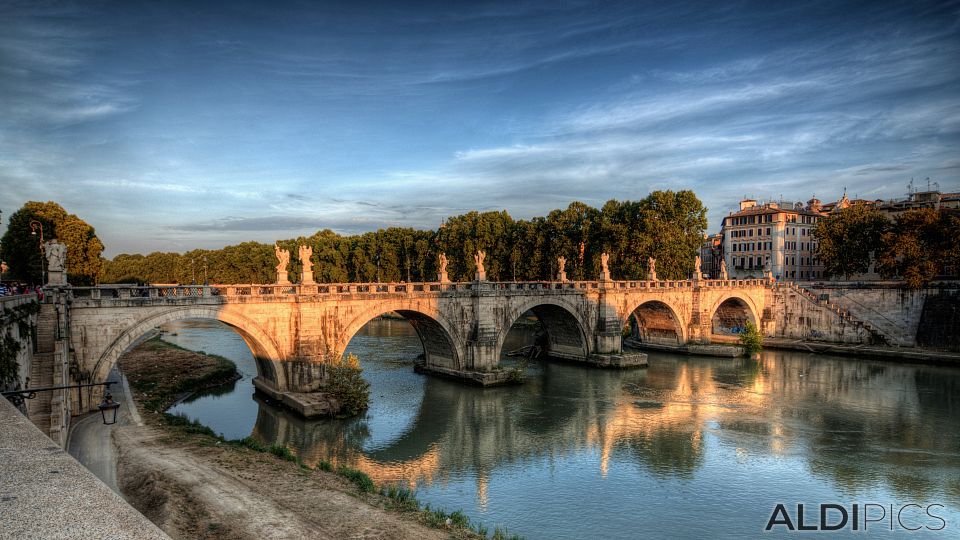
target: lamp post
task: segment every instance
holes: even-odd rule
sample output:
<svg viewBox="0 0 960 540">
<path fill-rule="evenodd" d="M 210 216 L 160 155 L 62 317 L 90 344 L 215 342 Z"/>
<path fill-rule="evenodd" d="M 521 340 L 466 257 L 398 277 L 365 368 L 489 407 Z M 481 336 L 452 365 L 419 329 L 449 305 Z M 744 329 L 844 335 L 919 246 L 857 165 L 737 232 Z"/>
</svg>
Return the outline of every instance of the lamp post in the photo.
<svg viewBox="0 0 960 540">
<path fill-rule="evenodd" d="M 207 273 L 208 269 L 207 260 L 207 255 L 203 255 L 203 272 L 204 278 L 203 283 L 204 285 L 208 285 L 208 278 Z"/>
<path fill-rule="evenodd" d="M 38 229 L 40 231 L 39 244 L 39 249 L 41 256 L 40 267 L 41 265 L 41 285 L 45 284 L 45 263 L 44 258 L 45 258 L 44 235 L 43 224 L 36 220 L 31 220 L 29 223 L 31 230 L 31 235 L 36 237 Z"/>
</svg>

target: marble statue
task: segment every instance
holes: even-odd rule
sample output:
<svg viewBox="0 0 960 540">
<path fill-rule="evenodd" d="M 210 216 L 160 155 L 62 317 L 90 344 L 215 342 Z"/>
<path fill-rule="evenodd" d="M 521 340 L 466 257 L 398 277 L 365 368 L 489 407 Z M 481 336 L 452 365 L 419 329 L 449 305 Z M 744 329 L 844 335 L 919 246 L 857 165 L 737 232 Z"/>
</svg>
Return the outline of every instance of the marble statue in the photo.
<svg viewBox="0 0 960 540">
<path fill-rule="evenodd" d="M 605 252 L 601 254 L 601 280 L 606 281 L 610 280 L 610 274 L 608 265 L 609 255 Z"/>
<path fill-rule="evenodd" d="M 299 259 L 301 263 L 304 273 L 312 272 L 312 263 L 311 259 L 313 251 L 311 246 L 307 245 L 299 245 Z"/>
<path fill-rule="evenodd" d="M 478 250 L 475 256 L 476 272 L 476 277 L 477 281 L 482 281 L 486 280 L 486 276 L 484 264 L 485 252 L 481 250 Z"/>
<path fill-rule="evenodd" d="M 447 268 L 448 262 L 447 258 L 444 253 L 439 253 L 439 259 L 438 280 L 441 284 L 449 281 L 447 273 Z"/>
<path fill-rule="evenodd" d="M 67 249 L 66 245 L 59 242 L 51 241 L 45 243 L 44 249 L 47 260 L 47 269 L 51 272 L 65 270 L 65 262 Z"/>
<path fill-rule="evenodd" d="M 277 276 L 277 284 L 283 284 L 281 285 L 289 284 L 287 270 L 290 258 L 290 254 L 288 250 L 281 249 L 278 244 L 275 244 L 275 253 L 278 260 L 278 265 L 276 266 Z"/>
</svg>

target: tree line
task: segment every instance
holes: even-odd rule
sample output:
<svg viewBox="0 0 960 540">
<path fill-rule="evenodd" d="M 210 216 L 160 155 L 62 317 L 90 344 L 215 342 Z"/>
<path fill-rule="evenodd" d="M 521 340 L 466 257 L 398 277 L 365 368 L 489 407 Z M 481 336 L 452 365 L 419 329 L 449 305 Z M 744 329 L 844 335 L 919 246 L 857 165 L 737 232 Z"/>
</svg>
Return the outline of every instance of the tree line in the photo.
<svg viewBox="0 0 960 540">
<path fill-rule="evenodd" d="M 314 277 L 317 282 L 416 282 L 437 280 L 439 253 L 446 253 L 449 278 L 454 281 L 472 281 L 475 271 L 474 255 L 478 249 L 486 252 L 485 266 L 488 279 L 497 281 L 554 279 L 558 270 L 557 257 L 565 257 L 568 280 L 595 280 L 600 272 L 600 254 L 606 251 L 614 279 L 641 279 L 646 276 L 647 257 L 655 257 L 660 279 L 684 279 L 690 276 L 707 224 L 705 207 L 692 191 L 656 191 L 639 201 L 609 201 L 599 209 L 580 202 L 528 220 L 512 218 L 507 212 L 472 212 L 448 218 L 437 230 L 392 227 L 356 235 L 343 235 L 324 229 L 311 236 L 280 240 L 276 244 L 291 252 L 290 280 L 300 280 L 301 265 L 297 259 L 298 245 L 311 245 Z M 101 259 L 102 246 L 89 225 L 87 230 L 94 241 L 79 242 L 72 236 L 68 240 L 68 267 L 71 283 L 274 283 L 276 260 L 272 243 L 245 242 L 215 250 L 193 250 L 183 253 L 119 254 L 111 260 Z M 12 277 L 35 283 L 40 282 L 38 252 L 28 230 L 12 225 L 37 216 L 37 205 L 60 205 L 30 202 L 10 218 L 12 223 L 3 239 L 3 258 L 9 261 Z M 7 251 L 8 235 L 11 239 L 11 250 Z"/>
<path fill-rule="evenodd" d="M 824 265 L 827 276 L 844 278 L 868 272 L 872 263 L 880 276 L 888 279 L 899 278 L 910 288 L 920 288 L 942 275 L 956 275 L 960 270 L 960 210 L 926 208 L 909 210 L 898 214 L 892 219 L 878 209 L 862 204 L 856 204 L 820 219 L 813 232 L 818 244 L 816 253 Z"/>
</svg>

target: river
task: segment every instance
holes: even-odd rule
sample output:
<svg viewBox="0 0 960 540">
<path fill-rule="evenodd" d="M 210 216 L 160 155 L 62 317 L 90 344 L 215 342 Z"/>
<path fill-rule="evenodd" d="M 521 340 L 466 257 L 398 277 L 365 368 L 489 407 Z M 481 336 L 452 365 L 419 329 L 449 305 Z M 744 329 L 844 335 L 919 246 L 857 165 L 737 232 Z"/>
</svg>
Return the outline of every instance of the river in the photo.
<svg viewBox="0 0 960 540">
<path fill-rule="evenodd" d="M 184 347 L 219 354 L 236 362 L 244 378 L 234 384 L 179 404 L 171 411 L 197 419 L 228 438 L 256 437 L 265 442 L 289 445 L 310 465 L 322 459 L 364 470 L 378 483 L 395 482 L 414 487 L 421 502 L 450 511 L 460 509 L 492 530 L 496 524 L 529 539 L 672 537 L 750 537 L 762 534 L 778 503 L 783 503 L 796 526 L 798 502 L 806 508 L 805 524 L 817 522 L 820 504 L 836 503 L 851 513 L 854 503 L 872 519 L 893 511 L 899 518 L 868 523 L 871 536 L 901 537 L 917 525 L 921 536 L 956 538 L 960 529 L 960 369 L 767 350 L 757 360 L 699 358 L 650 351 L 648 369 L 611 371 L 547 361 L 530 363 L 523 386 L 482 389 L 414 373 L 412 366 L 422 347 L 412 327 L 403 320 L 377 319 L 353 338 L 348 350 L 359 356 L 371 389 L 370 409 L 363 416 L 346 420 L 306 420 L 262 401 L 254 392 L 255 363 L 244 341 L 225 325 L 211 321 L 184 321 L 164 327 L 164 339 Z M 527 342 L 531 332 L 513 329 L 507 349 Z M 773 536 L 792 536 L 785 525 L 776 525 Z M 857 535 L 850 522 L 834 535 Z M 828 524 L 839 522 L 839 513 L 828 513 Z"/>
</svg>

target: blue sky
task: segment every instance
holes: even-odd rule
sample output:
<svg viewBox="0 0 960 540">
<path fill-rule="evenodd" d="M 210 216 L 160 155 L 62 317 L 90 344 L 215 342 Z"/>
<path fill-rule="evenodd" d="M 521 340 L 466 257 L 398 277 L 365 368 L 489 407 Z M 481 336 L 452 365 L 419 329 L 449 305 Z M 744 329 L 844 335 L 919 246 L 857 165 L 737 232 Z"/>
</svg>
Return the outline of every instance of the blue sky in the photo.
<svg viewBox="0 0 960 540">
<path fill-rule="evenodd" d="M 506 210 L 524 219 L 580 200 L 599 207 L 607 199 L 638 199 L 655 189 L 693 189 L 710 209 L 711 232 L 742 197 L 834 200 L 843 190 L 867 198 L 901 197 L 912 177 L 925 187 L 927 176 L 945 191 L 960 189 L 960 2 L 512 2 L 508 3 L 438 2 L 327 3 L 303 2 L 0 2 L 0 206 L 6 217 L 27 200 L 55 200 L 96 227 L 108 254 L 218 247 L 251 239 L 268 242 L 329 228 L 348 234 L 394 225 L 435 228 L 444 217 L 472 210 Z"/>
</svg>

